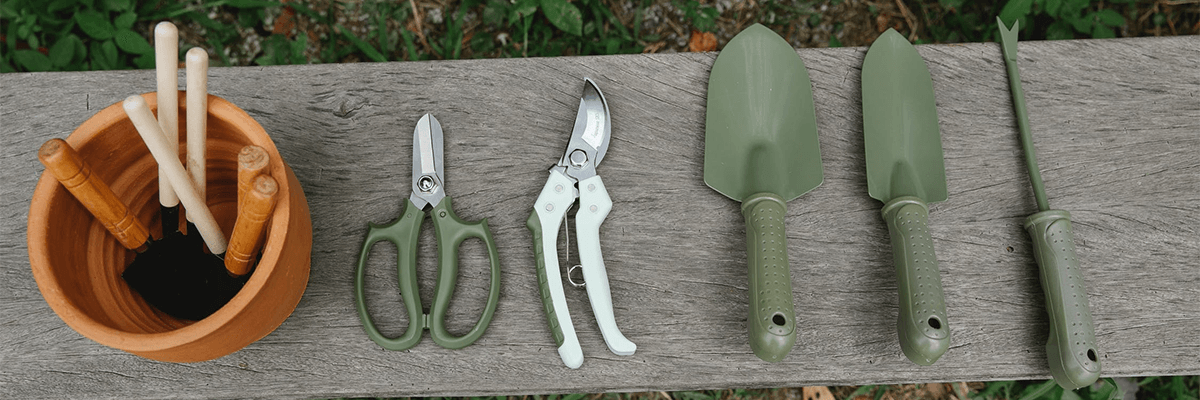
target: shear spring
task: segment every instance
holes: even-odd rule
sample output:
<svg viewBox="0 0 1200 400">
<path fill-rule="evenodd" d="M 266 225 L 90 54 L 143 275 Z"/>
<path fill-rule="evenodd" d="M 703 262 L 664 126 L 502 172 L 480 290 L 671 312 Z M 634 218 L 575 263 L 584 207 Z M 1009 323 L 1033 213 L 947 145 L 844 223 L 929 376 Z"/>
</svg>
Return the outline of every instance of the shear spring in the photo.
<svg viewBox="0 0 1200 400">
<path fill-rule="evenodd" d="M 582 276 L 582 266 L 577 264 L 569 267 L 566 275 L 568 283 L 574 287 L 578 288 L 582 288 L 586 286 L 586 282 L 582 279 L 577 283 L 572 277 L 572 273 L 577 270 L 579 270 Z M 563 224 L 562 224 L 566 238 L 566 255 L 563 259 L 569 263 L 570 248 L 568 219 L 567 216 L 573 205 L 564 212 L 563 219 Z"/>
</svg>

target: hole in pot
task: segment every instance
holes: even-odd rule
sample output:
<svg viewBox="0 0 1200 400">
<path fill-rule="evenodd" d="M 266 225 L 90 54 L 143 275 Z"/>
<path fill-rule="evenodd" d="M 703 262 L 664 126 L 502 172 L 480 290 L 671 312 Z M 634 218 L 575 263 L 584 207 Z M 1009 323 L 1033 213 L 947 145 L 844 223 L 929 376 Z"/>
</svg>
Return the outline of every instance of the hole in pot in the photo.
<svg viewBox="0 0 1200 400">
<path fill-rule="evenodd" d="M 935 317 L 931 317 L 928 321 L 928 325 L 934 329 L 940 329 L 941 327 L 940 321 Z"/>
<path fill-rule="evenodd" d="M 1097 357 L 1095 352 L 1094 349 L 1089 349 L 1087 352 L 1087 356 L 1089 360 L 1095 362 L 1097 361 Z"/>
<path fill-rule="evenodd" d="M 776 313 L 772 318 L 772 322 L 776 325 L 778 326 L 782 326 L 786 325 L 787 322 L 785 317 L 780 313 Z"/>
</svg>

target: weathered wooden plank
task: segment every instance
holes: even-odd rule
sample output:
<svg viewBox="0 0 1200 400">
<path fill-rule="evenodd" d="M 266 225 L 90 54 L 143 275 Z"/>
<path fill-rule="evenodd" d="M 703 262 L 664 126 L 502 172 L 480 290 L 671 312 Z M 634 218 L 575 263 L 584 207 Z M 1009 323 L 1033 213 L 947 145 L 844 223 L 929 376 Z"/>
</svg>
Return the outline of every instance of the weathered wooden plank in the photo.
<svg viewBox="0 0 1200 400">
<path fill-rule="evenodd" d="M 153 90 L 153 71 L 0 75 L 0 382 L 4 397 L 284 397 L 502 394 L 1048 378 L 1043 349 L 1048 327 L 1036 270 L 1020 221 L 1035 210 L 1020 153 L 1000 49 L 990 44 L 917 46 L 930 66 L 939 105 L 950 197 L 932 208 L 930 225 L 941 268 L 954 344 L 934 366 L 920 367 L 903 358 L 895 337 L 896 285 L 880 203 L 866 197 L 860 107 L 859 68 L 866 49 L 800 49 L 812 77 L 826 176 L 823 186 L 789 204 L 788 231 L 799 325 L 797 346 L 782 364 L 761 363 L 748 349 L 745 325 L 747 297 L 742 218 L 735 203 L 708 189 L 701 181 L 705 85 L 714 54 L 689 54 L 212 69 L 210 90 L 244 108 L 267 129 L 305 187 L 315 225 L 312 272 L 307 292 L 292 316 L 273 334 L 230 356 L 199 364 L 151 362 L 89 341 L 66 327 L 42 300 L 28 268 L 24 231 L 32 188 L 42 170 L 34 152 L 47 138 L 64 136 L 91 114 L 127 95 Z M 1200 374 L 1200 81 L 1200 38 L 1173 38 L 1021 43 L 1020 56 L 1036 143 L 1052 205 L 1072 212 L 1106 376 Z M 413 123 L 425 112 L 435 113 L 445 128 L 447 191 L 464 219 L 489 218 L 503 262 L 501 302 L 488 333 L 472 347 L 451 352 L 426 341 L 406 352 L 383 351 L 365 336 L 353 309 L 353 267 L 368 221 L 391 221 L 408 191 Z M 541 312 L 525 220 L 550 167 L 565 149 L 584 75 L 597 80 L 612 107 L 613 142 L 599 170 L 616 205 L 600 232 L 619 325 L 639 347 L 636 356 L 618 357 L 606 351 L 583 291 L 568 290 L 568 301 L 587 359 L 579 371 L 562 367 Z M 481 245 L 468 243 L 451 319 L 452 332 L 464 332 L 483 303 L 487 274 Z M 395 333 L 403 328 L 390 248 L 373 250 L 370 292 L 372 313 Z M 421 250 L 422 298 L 431 299 L 434 260 L 431 228 L 426 224 Z"/>
</svg>

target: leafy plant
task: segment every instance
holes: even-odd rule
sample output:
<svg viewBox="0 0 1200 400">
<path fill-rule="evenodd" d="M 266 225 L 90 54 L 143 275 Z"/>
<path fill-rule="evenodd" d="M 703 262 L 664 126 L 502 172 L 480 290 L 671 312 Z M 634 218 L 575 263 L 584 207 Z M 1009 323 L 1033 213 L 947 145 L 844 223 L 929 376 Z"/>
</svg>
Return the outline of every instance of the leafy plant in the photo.
<svg viewBox="0 0 1200 400">
<path fill-rule="evenodd" d="M 1020 21 L 1022 31 L 1036 38 L 1057 39 L 1069 39 L 1076 38 L 1076 33 L 1095 38 L 1111 38 L 1116 36 L 1114 29 L 1126 25 L 1127 21 L 1125 15 L 1114 9 L 1114 5 L 1119 4 L 1132 5 L 1133 0 L 1116 0 L 1100 1 L 1078 0 L 1009 0 L 1000 11 L 999 16 L 1005 23 L 1010 25 L 1015 21 Z M 1105 3 L 1108 7 L 1101 8 L 1099 3 Z M 1033 33 L 1044 32 L 1044 36 Z"/>
<path fill-rule="evenodd" d="M 719 16 L 718 10 L 714 7 L 700 4 L 697 0 L 677 0 L 674 4 L 684 12 L 686 20 L 690 21 L 693 28 L 699 31 L 706 32 L 711 32 L 716 30 L 716 21 Z"/>
<path fill-rule="evenodd" d="M 99 1 L 71 0 L 41 1 L 31 0 L 13 0 L 0 4 L 0 19 L 6 26 L 3 54 L 0 58 L 0 69 L 5 72 L 22 71 L 52 71 L 126 68 L 132 65 L 138 67 L 153 66 L 153 49 L 143 34 L 134 30 L 140 16 L 155 15 L 157 10 L 135 6 L 131 0 L 103 0 Z"/>
<path fill-rule="evenodd" d="M 1200 376 L 1175 376 L 1173 377 L 1148 377 L 1143 379 L 1138 382 L 1139 390 L 1139 398 L 1143 397 L 1141 393 L 1145 393 L 1145 398 L 1162 399 L 1191 400 L 1200 400 Z"/>
<path fill-rule="evenodd" d="M 203 28 L 206 47 L 216 50 L 219 60 L 216 65 L 233 65 L 225 51 L 227 45 L 241 40 L 241 31 L 247 27 L 257 27 L 262 24 L 265 8 L 281 6 L 278 2 L 258 0 L 208 0 L 197 4 L 167 1 L 105 0 L 11 0 L 0 3 L 0 24 L 4 27 L 0 58 L 0 72 L 105 70 L 154 67 L 154 50 L 150 41 L 154 24 L 160 21 L 171 20 L 178 24 L 193 22 Z M 303 44 L 288 43 L 286 47 L 275 38 L 263 44 L 276 62 L 299 62 L 296 48 L 303 49 Z M 217 21 L 209 17 L 209 12 L 221 7 L 237 10 L 225 14 L 236 15 L 233 21 Z M 181 46 L 181 54 L 188 47 Z"/>
<path fill-rule="evenodd" d="M 644 38 L 639 36 L 640 16 L 635 19 L 632 31 L 625 26 L 601 0 L 489 0 L 483 6 L 483 19 L 485 23 L 495 28 L 512 32 L 498 49 L 501 57 L 526 56 L 543 56 L 636 53 L 643 49 L 642 41 L 657 38 Z M 473 50 L 493 50 L 480 42 L 472 45 Z"/>
</svg>

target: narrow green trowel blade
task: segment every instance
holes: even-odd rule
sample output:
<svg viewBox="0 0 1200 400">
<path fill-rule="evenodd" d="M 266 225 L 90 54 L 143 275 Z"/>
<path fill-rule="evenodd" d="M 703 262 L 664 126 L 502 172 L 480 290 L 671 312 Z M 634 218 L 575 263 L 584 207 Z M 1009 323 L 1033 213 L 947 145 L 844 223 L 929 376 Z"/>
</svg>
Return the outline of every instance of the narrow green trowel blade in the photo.
<svg viewBox="0 0 1200 400">
<path fill-rule="evenodd" d="M 736 35 L 718 56 L 711 70 L 707 98 L 704 178 L 707 185 L 734 200 L 741 201 L 752 194 L 763 192 L 774 193 L 789 201 L 817 187 L 823 181 L 823 175 L 810 81 L 805 66 L 794 49 L 782 38 L 766 27 L 756 24 Z"/>
<path fill-rule="evenodd" d="M 915 196 L 929 203 L 944 201 L 947 197 L 947 187 L 934 93 L 930 74 L 923 60 L 914 47 L 895 30 L 889 29 L 874 42 L 868 51 L 862 69 L 862 97 L 864 139 L 869 193 L 871 197 L 886 202 L 901 196 Z"/>
</svg>

